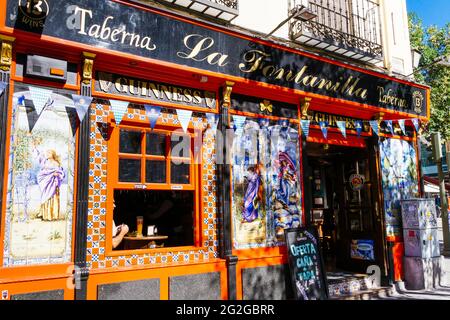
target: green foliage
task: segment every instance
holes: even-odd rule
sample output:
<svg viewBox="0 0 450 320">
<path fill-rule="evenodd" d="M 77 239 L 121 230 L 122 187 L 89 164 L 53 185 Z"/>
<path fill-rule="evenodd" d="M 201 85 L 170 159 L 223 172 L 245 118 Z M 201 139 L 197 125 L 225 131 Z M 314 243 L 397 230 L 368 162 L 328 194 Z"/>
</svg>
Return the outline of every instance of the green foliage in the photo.
<svg viewBox="0 0 450 320">
<path fill-rule="evenodd" d="M 412 48 L 417 50 L 423 55 L 418 69 L 415 73 L 416 79 L 419 83 L 425 84 L 431 87 L 431 117 L 426 136 L 433 132 L 440 132 L 443 140 L 450 140 L 450 68 L 433 64 L 438 58 L 445 56 L 450 56 L 450 23 L 441 28 L 434 26 L 424 27 L 422 21 L 415 13 L 409 14 L 409 26 L 411 45 Z"/>
</svg>

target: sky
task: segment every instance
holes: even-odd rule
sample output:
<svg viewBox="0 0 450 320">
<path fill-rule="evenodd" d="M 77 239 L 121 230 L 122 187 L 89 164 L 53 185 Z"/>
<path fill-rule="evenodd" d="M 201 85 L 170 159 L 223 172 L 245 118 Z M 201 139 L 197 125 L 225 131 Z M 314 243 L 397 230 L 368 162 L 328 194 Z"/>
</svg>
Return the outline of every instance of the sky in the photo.
<svg viewBox="0 0 450 320">
<path fill-rule="evenodd" d="M 439 27 L 443 27 L 445 24 L 450 22 L 450 0 L 407 0 L 407 6 L 408 12 L 416 12 L 423 21 L 425 26 L 433 25 L 437 25 Z"/>
</svg>

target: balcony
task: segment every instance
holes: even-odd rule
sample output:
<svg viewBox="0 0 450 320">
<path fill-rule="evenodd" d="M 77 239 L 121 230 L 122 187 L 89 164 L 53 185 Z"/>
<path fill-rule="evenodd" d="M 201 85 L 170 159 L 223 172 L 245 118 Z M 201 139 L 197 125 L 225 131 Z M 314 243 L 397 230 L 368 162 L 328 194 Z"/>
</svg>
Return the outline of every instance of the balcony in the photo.
<svg viewBox="0 0 450 320">
<path fill-rule="evenodd" d="M 379 63 L 383 58 L 381 39 L 381 27 L 379 11 L 379 5 L 377 0 L 291 0 L 291 8 L 295 8 L 301 5 L 307 8 L 317 16 L 309 21 L 301 20 L 294 20 L 290 25 L 290 36 L 293 41 L 308 46 L 314 47 L 332 52 L 339 55 L 369 63 Z"/>
<path fill-rule="evenodd" d="M 187 9 L 196 12 L 204 14 L 208 16 L 229 22 L 236 18 L 239 14 L 238 7 L 238 0 L 158 0 L 159 2 L 164 3 L 170 3 Z"/>
</svg>

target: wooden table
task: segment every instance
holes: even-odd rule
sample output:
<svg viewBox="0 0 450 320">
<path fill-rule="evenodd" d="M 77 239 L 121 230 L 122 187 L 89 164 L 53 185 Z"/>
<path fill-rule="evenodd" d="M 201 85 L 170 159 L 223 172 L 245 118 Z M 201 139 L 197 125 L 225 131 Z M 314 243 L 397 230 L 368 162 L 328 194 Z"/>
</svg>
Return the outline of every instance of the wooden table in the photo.
<svg viewBox="0 0 450 320">
<path fill-rule="evenodd" d="M 168 239 L 168 236 L 162 235 L 157 235 L 153 236 L 142 236 L 138 237 L 134 236 L 126 236 L 123 238 L 124 242 L 124 249 L 143 249 L 152 248 L 163 247 L 165 243 L 161 242 L 163 243 L 159 245 L 158 246 L 157 241 L 160 242 L 164 240 Z"/>
</svg>

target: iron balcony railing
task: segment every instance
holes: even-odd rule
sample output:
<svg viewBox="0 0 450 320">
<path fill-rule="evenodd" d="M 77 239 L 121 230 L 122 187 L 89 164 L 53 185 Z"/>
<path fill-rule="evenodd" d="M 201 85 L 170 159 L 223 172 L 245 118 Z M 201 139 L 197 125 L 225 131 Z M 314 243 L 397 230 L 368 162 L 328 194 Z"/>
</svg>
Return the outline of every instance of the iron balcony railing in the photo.
<svg viewBox="0 0 450 320">
<path fill-rule="evenodd" d="M 290 25 L 290 35 L 292 40 L 307 45 L 330 51 L 351 58 L 371 63 L 376 63 L 382 60 L 381 27 L 378 0 L 291 0 L 291 9 L 301 5 L 306 7 L 317 16 L 309 21 L 299 20 L 293 20 Z"/>
<path fill-rule="evenodd" d="M 226 21 L 231 21 L 239 15 L 238 6 L 238 0 L 156 0 L 162 3 L 170 3 L 177 6 L 187 8 L 185 9 L 189 10 L 202 13 L 211 17 L 217 18 Z"/>
</svg>

